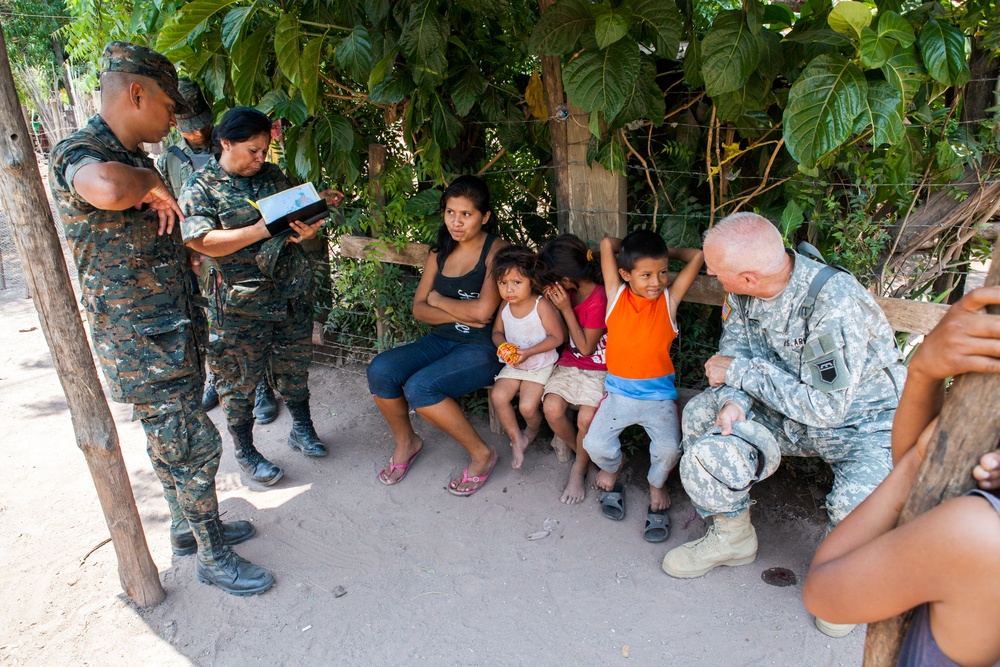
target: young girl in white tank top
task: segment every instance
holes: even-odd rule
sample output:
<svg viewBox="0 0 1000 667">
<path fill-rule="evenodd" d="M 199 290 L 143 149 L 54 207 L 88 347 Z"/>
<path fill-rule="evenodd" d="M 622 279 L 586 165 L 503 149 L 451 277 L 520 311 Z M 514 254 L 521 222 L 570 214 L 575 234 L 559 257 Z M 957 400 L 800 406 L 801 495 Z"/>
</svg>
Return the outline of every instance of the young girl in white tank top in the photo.
<svg viewBox="0 0 1000 667">
<path fill-rule="evenodd" d="M 498 418 L 510 438 L 513 452 L 513 469 L 519 469 L 523 462 L 525 450 L 538 433 L 542 421 L 541 400 L 545 384 L 558 358 L 556 348 L 564 342 L 564 328 L 558 312 L 541 294 L 540 272 L 541 266 L 535 253 L 523 247 L 507 247 L 496 254 L 492 268 L 503 303 L 500 315 L 494 322 L 493 341 L 498 347 L 498 357 L 506 364 L 496 378 L 490 399 Z M 527 425 L 524 431 L 520 429 L 511 401 L 519 393 L 518 408 Z"/>
</svg>

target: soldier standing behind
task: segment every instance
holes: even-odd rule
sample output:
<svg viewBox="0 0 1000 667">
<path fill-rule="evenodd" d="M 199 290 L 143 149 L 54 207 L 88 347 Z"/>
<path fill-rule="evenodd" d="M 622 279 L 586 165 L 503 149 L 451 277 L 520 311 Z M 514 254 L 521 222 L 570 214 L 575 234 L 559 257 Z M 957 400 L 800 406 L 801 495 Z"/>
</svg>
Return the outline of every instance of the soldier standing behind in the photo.
<svg viewBox="0 0 1000 667">
<path fill-rule="evenodd" d="M 171 544 L 177 556 L 197 552 L 196 577 L 204 583 L 217 585 L 230 594 L 247 595 L 265 592 L 275 581 L 269 572 L 239 557 L 229 546 L 250 538 L 256 532 L 248 521 L 220 522 L 215 482 L 222 447 L 218 432 L 201 407 L 199 396 L 204 378 L 191 324 L 195 309 L 185 276 L 187 269 L 178 226 L 179 208 L 139 143 L 160 141 L 175 123 L 174 110 L 184 108 L 173 65 L 161 54 L 138 45 L 112 41 L 101 57 L 101 110 L 84 128 L 59 142 L 50 157 L 50 185 L 77 265 L 83 305 L 91 326 L 92 341 L 114 401 L 134 404 L 134 418 L 141 421 L 147 437 L 147 449 L 171 513 Z"/>
<path fill-rule="evenodd" d="M 156 161 L 156 168 L 170 187 L 174 196 L 178 198 L 183 185 L 194 172 L 200 170 L 213 157 L 218 157 L 222 148 L 212 140 L 213 114 L 200 89 L 194 81 L 186 77 L 179 80 L 178 88 L 187 108 L 176 116 L 178 130 L 182 138 L 181 142 L 166 149 Z M 269 424 L 277 418 L 278 408 L 274 393 L 265 374 L 257 385 L 254 410 L 253 414 L 258 424 Z M 215 277 L 220 275 L 217 262 L 201 255 L 201 259 L 198 271 L 200 290 L 203 295 L 212 296 L 217 286 Z M 218 395 L 215 374 L 209 368 L 201 403 L 206 411 L 218 405 Z M 204 351 L 207 347 L 207 340 L 199 343 Z"/>
<path fill-rule="evenodd" d="M 724 219 L 706 233 L 704 243 L 705 263 L 727 291 L 720 351 L 705 364 L 711 388 L 690 401 L 683 410 L 681 480 L 699 514 L 715 520 L 705 537 L 671 550 L 662 561 L 665 573 L 678 578 L 700 577 L 719 565 L 735 566 L 753 562 L 757 551 L 757 538 L 749 517 L 749 488 L 777 466 L 765 452 L 776 450 L 773 442 L 762 443 L 742 433 L 739 422 L 750 419 L 766 428 L 784 456 L 818 456 L 831 465 L 836 480 L 825 504 L 834 526 L 870 494 L 891 470 L 891 426 L 906 373 L 890 326 L 872 296 L 850 275 L 784 249 L 779 231 L 766 219 L 753 213 L 738 213 Z M 828 624 L 817 618 L 817 628 L 831 636 L 844 636 L 853 627 Z"/>
</svg>

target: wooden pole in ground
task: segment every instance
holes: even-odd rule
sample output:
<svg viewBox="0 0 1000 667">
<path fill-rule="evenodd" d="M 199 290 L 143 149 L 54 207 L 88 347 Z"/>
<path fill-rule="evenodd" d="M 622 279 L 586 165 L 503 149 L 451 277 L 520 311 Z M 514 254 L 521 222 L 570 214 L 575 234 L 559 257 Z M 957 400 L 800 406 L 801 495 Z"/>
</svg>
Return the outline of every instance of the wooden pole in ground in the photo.
<svg viewBox="0 0 1000 667">
<path fill-rule="evenodd" d="M 549 129 L 552 152 L 552 165 L 554 169 L 554 177 L 557 218 L 557 226 L 560 233 L 568 233 L 570 228 L 568 177 L 568 161 L 567 128 L 568 116 L 561 72 L 561 60 L 560 56 L 540 55 L 542 67 L 542 78 L 549 118 L 547 122 Z M 539 0 L 539 12 L 545 12 L 557 0 Z"/>
<path fill-rule="evenodd" d="M 970 472 L 983 454 L 996 448 L 1000 426 L 1000 375 L 971 373 L 956 378 L 944 402 L 938 424 L 929 442 L 926 455 L 898 521 L 899 526 L 948 499 L 962 494 L 976 486 Z M 866 638 L 863 667 L 895 667 L 900 647 L 910 622 L 912 611 L 899 616 L 869 625 Z M 995 247 L 991 267 L 985 285 L 1000 285 L 1000 242 Z M 1000 315 L 1000 309 L 990 306 L 990 312 Z"/>
<path fill-rule="evenodd" d="M 385 219 L 385 208 L 386 202 L 383 181 L 383 173 L 385 169 L 387 158 L 387 150 L 385 146 L 373 143 L 368 145 L 369 153 L 369 168 L 368 173 L 370 189 L 370 213 L 372 217 L 371 232 L 373 237 L 378 237 L 382 230 Z M 388 327 L 385 322 L 385 309 L 376 307 L 376 347 L 380 352 L 387 343 Z"/>
<path fill-rule="evenodd" d="M 117 431 L 100 383 L 80 316 L 27 128 L 22 117 L 14 85 L 3 32 L 0 26 L 0 196 L 10 217 L 17 249 L 56 369 L 67 399 L 78 444 L 83 452 L 93 478 L 118 559 L 121 585 L 126 594 L 141 607 L 151 607 L 166 599 L 156 568 L 149 554 L 128 476 L 119 447 Z"/>
</svg>

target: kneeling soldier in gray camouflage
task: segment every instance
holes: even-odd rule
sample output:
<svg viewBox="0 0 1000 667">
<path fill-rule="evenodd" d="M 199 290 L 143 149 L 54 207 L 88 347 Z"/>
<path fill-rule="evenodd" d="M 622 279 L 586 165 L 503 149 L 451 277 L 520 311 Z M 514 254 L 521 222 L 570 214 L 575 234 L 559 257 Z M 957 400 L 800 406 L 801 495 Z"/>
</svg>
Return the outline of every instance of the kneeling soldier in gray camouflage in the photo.
<svg viewBox="0 0 1000 667">
<path fill-rule="evenodd" d="M 891 328 L 877 303 L 851 275 L 785 249 L 779 231 L 766 219 L 753 213 L 737 213 L 724 219 L 706 233 L 703 246 L 709 274 L 716 275 L 727 292 L 720 351 L 705 364 L 710 388 L 690 401 L 682 413 L 681 481 L 701 517 L 713 516 L 715 522 L 704 537 L 667 552 L 662 565 L 665 573 L 678 578 L 698 578 L 719 565 L 737 566 L 753 562 L 757 551 L 757 538 L 749 517 L 749 489 L 777 466 L 765 452 L 773 448 L 759 432 L 748 438 L 738 425 L 748 419 L 764 427 L 782 454 L 792 456 L 818 456 L 831 465 L 836 480 L 825 502 L 832 525 L 838 523 L 882 481 L 891 469 L 891 426 L 906 373 Z M 827 627 L 817 618 L 818 627 L 829 634 L 847 634 L 851 627 Z"/>
<path fill-rule="evenodd" d="M 260 379 L 269 371 L 294 420 L 287 445 L 311 457 L 327 456 L 327 449 L 315 431 L 309 408 L 308 367 L 311 361 L 312 310 L 310 265 L 298 243 L 316 237 L 323 220 L 308 225 L 294 220 L 290 231 L 272 238 L 254 202 L 289 188 L 294 184 L 274 164 L 264 161 L 271 141 L 271 122 L 263 113 L 248 107 L 237 107 L 226 112 L 214 130 L 223 152 L 185 182 L 179 202 L 185 217 L 182 227 L 184 240 L 191 249 L 218 260 L 223 280 L 210 304 L 209 364 L 217 377 L 217 387 L 232 438 L 237 462 L 251 480 L 270 486 L 281 478 L 284 470 L 267 460 L 253 445 L 253 395 Z M 337 191 L 324 191 L 330 202 L 338 206 L 344 196 Z"/>
<path fill-rule="evenodd" d="M 264 592 L 275 582 L 271 573 L 237 556 L 229 547 L 254 536 L 254 527 L 246 521 L 220 522 L 215 482 L 221 451 L 220 435 L 199 404 L 204 374 L 192 327 L 197 308 L 185 277 L 188 271 L 176 221 L 180 209 L 139 143 L 161 141 L 175 121 L 174 111 L 183 108 L 174 67 L 164 56 L 144 47 L 121 42 L 108 44 L 101 59 L 101 111 L 84 128 L 59 142 L 50 156 L 50 185 L 78 270 L 84 308 L 90 321 L 92 341 L 113 400 L 134 404 L 134 417 L 141 421 L 147 437 L 147 451 L 163 488 L 171 516 L 170 540 L 176 556 L 197 552 L 196 575 L 201 582 L 217 585 L 230 594 L 247 595 Z"/>
<path fill-rule="evenodd" d="M 176 198 L 179 195 L 183 185 L 193 173 L 206 165 L 210 158 L 219 156 L 221 148 L 212 138 L 214 115 L 197 84 L 189 78 L 181 78 L 177 87 L 187 107 L 183 113 L 176 113 L 177 128 L 181 136 L 181 141 L 167 148 L 156 161 L 156 166 Z M 266 375 L 258 383 L 253 414 L 257 424 L 269 424 L 277 418 L 278 408 L 274 392 Z M 213 259 L 198 255 L 201 259 L 198 271 L 200 293 L 206 296 L 213 296 L 217 287 L 218 265 Z M 210 410 L 219 403 L 215 374 L 209 369 L 202 398 L 202 404 L 205 410 Z M 207 326 L 204 327 L 206 340 L 198 342 L 203 351 L 207 348 Z"/>
</svg>

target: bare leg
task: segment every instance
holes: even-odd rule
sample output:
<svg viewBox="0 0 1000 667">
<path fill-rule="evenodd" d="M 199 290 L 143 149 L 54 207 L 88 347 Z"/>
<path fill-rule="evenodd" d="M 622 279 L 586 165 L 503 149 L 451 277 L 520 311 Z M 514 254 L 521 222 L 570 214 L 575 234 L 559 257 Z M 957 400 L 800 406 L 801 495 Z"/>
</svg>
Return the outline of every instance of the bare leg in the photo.
<svg viewBox="0 0 1000 667">
<path fill-rule="evenodd" d="M 660 488 L 654 487 L 650 484 L 650 507 L 652 511 L 660 511 L 669 508 L 671 504 L 670 498 L 665 486 Z"/>
<path fill-rule="evenodd" d="M 455 399 L 447 398 L 437 404 L 417 409 L 417 413 L 432 425 L 449 435 L 465 448 L 471 457 L 471 461 L 468 467 L 469 477 L 485 475 L 490 468 L 495 453 L 480 437 L 476 431 L 468 421 Z M 475 484 L 461 484 L 455 489 L 463 492 Z"/>
<path fill-rule="evenodd" d="M 502 378 L 495 381 L 491 394 L 491 399 L 495 413 L 510 440 L 513 453 L 512 467 L 518 470 L 523 462 L 523 454 L 526 446 L 523 442 L 523 435 L 520 430 L 516 415 L 511 404 L 512 400 L 522 388 L 522 381 L 510 378 Z"/>
<path fill-rule="evenodd" d="M 381 413 L 392 431 L 395 441 L 395 447 L 392 457 L 392 461 L 397 464 L 404 463 L 423 447 L 423 441 L 415 432 L 409 418 L 409 405 L 405 398 L 387 399 L 374 396 L 374 400 Z M 390 476 L 386 476 L 386 481 L 393 481 L 406 474 L 406 470 L 397 470 Z"/>
<path fill-rule="evenodd" d="M 588 454 L 582 445 L 583 439 L 586 435 L 592 420 L 596 412 L 596 408 L 591 406 L 581 406 L 578 413 L 577 424 L 577 437 L 574 441 L 576 458 L 570 472 L 569 479 L 560 501 L 566 504 L 576 504 L 582 502 L 586 495 L 586 478 L 591 469 L 596 471 L 596 467 L 591 462 Z"/>
<path fill-rule="evenodd" d="M 544 386 L 536 382 L 522 381 L 520 391 L 519 410 L 526 423 L 526 428 L 520 435 L 520 447 L 515 447 L 515 462 L 518 458 L 518 449 L 520 449 L 520 462 L 515 464 L 514 468 L 519 468 L 523 460 L 525 450 L 536 437 L 540 429 L 542 418 L 540 407 L 542 394 L 544 390 Z"/>
</svg>

